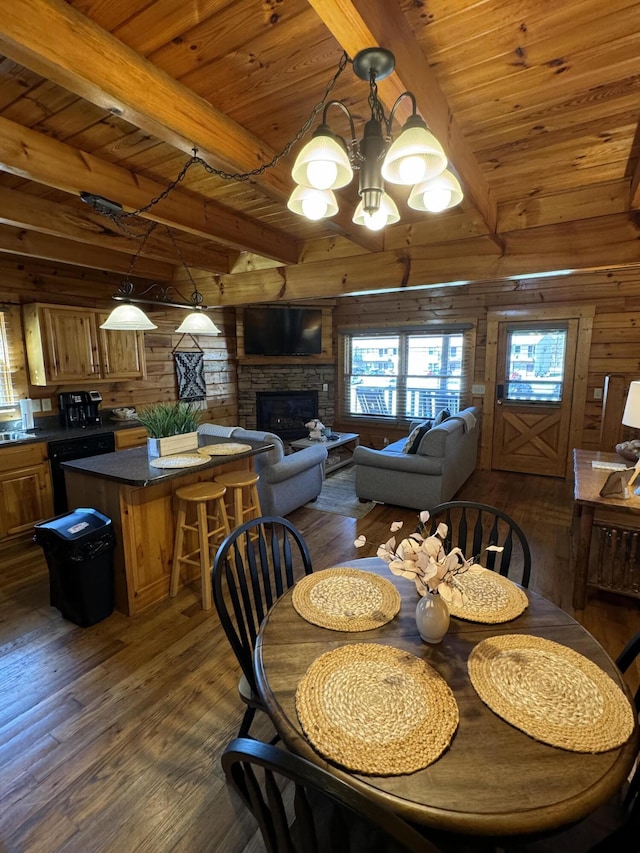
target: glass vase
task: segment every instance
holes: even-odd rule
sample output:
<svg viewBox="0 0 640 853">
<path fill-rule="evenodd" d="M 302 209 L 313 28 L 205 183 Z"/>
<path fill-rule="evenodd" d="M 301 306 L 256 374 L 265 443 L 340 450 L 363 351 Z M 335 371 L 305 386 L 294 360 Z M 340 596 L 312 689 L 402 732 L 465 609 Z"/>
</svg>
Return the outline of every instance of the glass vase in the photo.
<svg viewBox="0 0 640 853">
<path fill-rule="evenodd" d="M 423 641 L 434 644 L 439 643 L 447 632 L 450 621 L 450 616 L 447 604 L 438 593 L 427 592 L 418 602 L 416 609 L 416 624 L 420 635 Z"/>
</svg>

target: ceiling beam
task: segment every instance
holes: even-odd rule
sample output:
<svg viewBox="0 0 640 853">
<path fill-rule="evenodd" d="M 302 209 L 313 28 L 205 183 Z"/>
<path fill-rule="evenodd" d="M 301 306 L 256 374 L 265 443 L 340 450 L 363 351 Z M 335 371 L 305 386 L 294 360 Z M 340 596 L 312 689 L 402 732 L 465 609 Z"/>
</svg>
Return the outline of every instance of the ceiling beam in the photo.
<svg viewBox="0 0 640 853">
<path fill-rule="evenodd" d="M 284 268 L 221 276 L 208 283 L 201 277 L 199 283 L 206 300 L 221 305 L 242 305 L 254 302 L 269 302 L 310 299 L 322 293 L 323 297 L 338 297 L 363 291 L 390 290 L 460 282 L 486 281 L 523 277 L 536 273 L 566 270 L 617 269 L 634 265 L 640 268 L 639 229 L 628 213 L 565 223 L 500 234 L 505 249 L 501 252 L 489 234 L 437 245 L 405 247 L 373 255 L 327 259 Z"/>
<path fill-rule="evenodd" d="M 22 229 L 32 230 L 40 233 L 131 255 L 136 255 L 142 240 L 125 236 L 109 218 L 95 212 L 88 206 L 81 210 L 26 193 L 0 186 L 0 223 Z M 231 260 L 227 254 L 214 247 L 202 247 L 176 242 L 188 267 L 196 267 L 216 273 L 230 272 L 232 265 L 237 262 L 237 252 Z M 171 264 L 178 264 L 180 260 L 169 238 L 154 232 L 145 242 L 140 257 L 152 258 Z M 273 260 L 270 265 L 278 265 Z"/>
<path fill-rule="evenodd" d="M 191 156 L 194 146 L 210 166 L 232 173 L 250 172 L 271 162 L 277 154 L 266 143 L 113 36 L 64 0 L 21 0 L 3 9 L 0 50 L 3 54 L 92 103 L 118 116 Z M 248 180 L 258 189 L 277 202 L 285 204 L 294 186 L 287 169 L 269 168 Z M 339 231 L 353 241 L 374 251 L 381 248 L 379 235 L 371 235 L 354 225 L 347 214 L 340 212 L 331 220 L 330 229 Z"/>
<path fill-rule="evenodd" d="M 497 217 L 496 203 L 471 149 L 461 132 L 434 74 L 413 34 L 397 0 L 307 0 L 351 59 L 362 49 L 379 45 L 392 51 L 396 60 L 396 72 L 378 84 L 381 98 L 389 109 L 403 91 L 411 90 L 415 96 L 419 110 L 442 145 L 463 184 L 465 195 L 465 210 L 476 213 L 484 224 L 487 233 L 495 233 Z"/>
<path fill-rule="evenodd" d="M 14 254 L 89 268 L 124 274 L 128 273 L 131 265 L 131 256 L 89 245 L 85 245 L 32 231 L 28 231 L 4 225 L 0 227 L 0 253 Z M 136 276 L 166 281 L 171 280 L 176 266 L 141 257 L 136 264 L 135 271 Z"/>
<path fill-rule="evenodd" d="M 83 190 L 109 198 L 122 204 L 125 209 L 131 211 L 140 208 L 164 191 L 164 186 L 61 142 L 0 117 L 0 169 L 78 196 Z M 222 243 L 235 249 L 250 251 L 288 263 L 296 263 L 300 252 L 297 242 L 281 231 L 238 214 L 212 201 L 204 201 L 176 188 L 168 196 L 143 214 L 145 218 L 161 222 L 170 227 Z"/>
</svg>

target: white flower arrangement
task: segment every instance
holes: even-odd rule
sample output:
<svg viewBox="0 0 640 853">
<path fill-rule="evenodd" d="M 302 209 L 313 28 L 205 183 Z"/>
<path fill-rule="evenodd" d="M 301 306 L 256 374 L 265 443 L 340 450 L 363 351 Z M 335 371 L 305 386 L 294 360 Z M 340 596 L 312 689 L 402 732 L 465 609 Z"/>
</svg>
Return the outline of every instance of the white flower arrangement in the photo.
<svg viewBox="0 0 640 853">
<path fill-rule="evenodd" d="M 418 593 L 423 596 L 429 592 L 440 594 L 445 601 L 460 606 L 464 603 L 464 593 L 457 579 L 459 575 L 468 571 L 475 572 L 484 572 L 484 568 L 475 562 L 476 558 L 466 559 L 460 548 L 453 548 L 447 555 L 442 544 L 447 537 L 448 528 L 446 524 L 439 523 L 435 533 L 426 537 L 422 535 L 431 514 L 425 510 L 419 514 L 419 531 L 411 534 L 397 545 L 395 535 L 377 548 L 377 556 L 384 560 L 395 575 L 405 577 L 414 581 Z M 390 532 L 395 533 L 402 528 L 404 522 L 392 522 Z M 366 538 L 362 535 L 353 542 L 358 549 L 366 544 Z M 500 552 L 504 550 L 501 546 L 490 545 L 485 550 Z"/>
</svg>

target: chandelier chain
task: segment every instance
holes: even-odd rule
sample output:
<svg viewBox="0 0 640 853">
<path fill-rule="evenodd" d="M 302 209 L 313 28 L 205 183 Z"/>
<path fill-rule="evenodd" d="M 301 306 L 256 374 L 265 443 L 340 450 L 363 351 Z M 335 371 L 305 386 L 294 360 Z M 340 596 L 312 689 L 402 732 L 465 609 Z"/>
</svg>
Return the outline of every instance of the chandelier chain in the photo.
<svg viewBox="0 0 640 853">
<path fill-rule="evenodd" d="M 314 107 L 306 121 L 291 140 L 287 142 L 280 152 L 274 155 L 271 161 L 247 172 L 239 173 L 231 173 L 213 167 L 197 154 L 197 148 L 193 149 L 193 155 L 185 164 L 175 179 L 157 196 L 153 198 L 145 205 L 129 213 L 122 214 L 125 217 L 136 217 L 146 212 L 166 198 L 185 177 L 190 168 L 197 163 L 203 167 L 206 172 L 226 180 L 246 181 L 263 174 L 267 170 L 278 164 L 281 159 L 289 154 L 291 150 L 311 128 L 318 114 L 324 107 L 338 79 L 343 72 L 349 60 L 348 55 L 344 52 L 334 75 L 327 85 L 322 98 Z"/>
</svg>

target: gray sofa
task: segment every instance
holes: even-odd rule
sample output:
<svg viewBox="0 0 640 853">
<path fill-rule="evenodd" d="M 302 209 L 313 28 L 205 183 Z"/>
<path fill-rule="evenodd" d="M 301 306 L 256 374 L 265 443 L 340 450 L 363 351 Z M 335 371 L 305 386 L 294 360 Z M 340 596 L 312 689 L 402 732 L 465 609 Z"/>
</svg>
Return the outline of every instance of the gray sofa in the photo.
<svg viewBox="0 0 640 853">
<path fill-rule="evenodd" d="M 379 451 L 362 446 L 356 448 L 353 457 L 356 467 L 356 494 L 361 499 L 418 509 L 430 509 L 444 501 L 450 500 L 476 468 L 479 430 L 479 409 L 470 406 L 427 431 L 419 442 L 418 450 L 415 454 L 402 453 L 408 436 Z M 411 424 L 410 432 L 419 422 Z"/>
<path fill-rule="evenodd" d="M 316 499 L 322 488 L 324 472 L 324 463 L 327 457 L 327 449 L 321 445 L 311 447 L 286 455 L 283 442 L 277 435 L 267 432 L 243 429 L 239 427 L 229 428 L 213 424 L 201 424 L 198 429 L 200 433 L 232 438 L 238 442 L 268 442 L 274 445 L 273 449 L 253 456 L 254 467 L 260 478 L 258 482 L 258 491 L 263 515 L 285 516 L 306 503 Z"/>
</svg>

